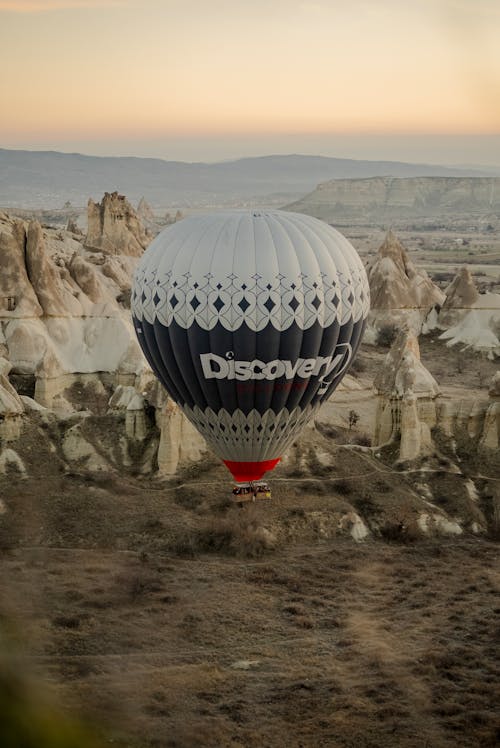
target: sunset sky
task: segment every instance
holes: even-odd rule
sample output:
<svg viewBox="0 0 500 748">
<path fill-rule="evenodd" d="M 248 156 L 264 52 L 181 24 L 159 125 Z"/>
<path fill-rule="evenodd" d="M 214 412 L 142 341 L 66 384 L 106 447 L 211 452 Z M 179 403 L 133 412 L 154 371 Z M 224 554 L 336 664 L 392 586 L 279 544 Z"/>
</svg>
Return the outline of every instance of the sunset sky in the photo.
<svg viewBox="0 0 500 748">
<path fill-rule="evenodd" d="M 50 149 L 105 155 L 155 156 L 170 159 L 211 161 L 248 155 L 300 152 L 358 158 L 387 158 L 447 163 L 500 163 L 500 0 L 257 0 L 0 0 L 0 52 L 2 68 L 0 87 L 0 147 Z"/>
</svg>

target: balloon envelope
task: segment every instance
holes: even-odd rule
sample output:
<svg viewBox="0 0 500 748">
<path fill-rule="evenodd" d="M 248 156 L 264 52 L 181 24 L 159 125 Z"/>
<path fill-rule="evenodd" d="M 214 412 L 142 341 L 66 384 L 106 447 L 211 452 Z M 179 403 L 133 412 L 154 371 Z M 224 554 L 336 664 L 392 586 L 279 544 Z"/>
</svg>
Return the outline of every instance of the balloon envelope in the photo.
<svg viewBox="0 0 500 748">
<path fill-rule="evenodd" d="M 137 268 L 132 289 L 132 313 L 137 336 L 149 364 L 166 389 L 205 438 L 211 449 L 223 459 L 237 481 L 257 480 L 274 466 L 305 424 L 333 391 L 350 365 L 361 340 L 369 307 L 369 289 L 365 270 L 354 248 L 339 232 L 323 222 L 309 216 L 281 211 L 232 211 L 190 217 L 177 222 L 160 233 L 146 250 Z"/>
</svg>

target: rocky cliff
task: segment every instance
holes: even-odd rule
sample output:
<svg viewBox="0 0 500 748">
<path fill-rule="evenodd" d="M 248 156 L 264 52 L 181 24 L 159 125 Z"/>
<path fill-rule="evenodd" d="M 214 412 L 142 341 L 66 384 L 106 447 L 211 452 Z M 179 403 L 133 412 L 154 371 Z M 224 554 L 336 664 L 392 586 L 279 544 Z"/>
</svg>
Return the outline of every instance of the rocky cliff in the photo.
<svg viewBox="0 0 500 748">
<path fill-rule="evenodd" d="M 424 270 L 417 269 L 410 260 L 407 252 L 393 231 L 389 231 L 377 254 L 366 270 L 370 286 L 371 306 L 365 340 L 372 343 L 377 342 L 381 331 L 389 329 L 399 329 L 403 326 L 412 329 L 415 334 L 419 335 L 424 320 L 431 309 L 444 303 L 445 295 L 432 281 Z"/>
<path fill-rule="evenodd" d="M 479 294 L 470 271 L 467 267 L 463 267 L 446 289 L 444 303 L 435 305 L 429 313 L 422 328 L 422 332 L 429 332 L 433 330 L 442 330 L 441 339 L 446 340 L 448 345 L 472 349 L 483 353 L 492 359 L 500 357 L 500 294 L 490 293 Z"/>
<path fill-rule="evenodd" d="M 443 391 L 422 362 L 417 338 L 411 331 L 403 329 L 399 332 L 374 380 L 374 387 L 378 399 L 373 442 L 376 448 L 389 443 L 397 444 L 398 460 L 412 460 L 435 453 L 437 448 L 432 433 L 435 428 L 451 440 L 465 439 L 465 449 L 497 455 L 500 448 L 500 372 L 496 373 L 490 384 L 488 398 L 485 394 Z M 452 449 L 456 448 L 455 440 Z"/>
<path fill-rule="evenodd" d="M 440 393 L 439 385 L 421 362 L 417 337 L 412 332 L 403 329 L 398 334 L 385 360 L 384 364 L 375 377 L 374 384 L 378 399 L 374 439 L 375 446 L 383 444 L 395 439 L 399 439 L 399 460 L 411 460 L 432 450 L 431 430 L 437 424 L 436 399 Z"/>
<path fill-rule="evenodd" d="M 389 221 L 395 218 L 439 217 L 469 214 L 498 216 L 500 212 L 500 177 L 428 177 L 398 178 L 385 176 L 362 179 L 336 179 L 319 184 L 316 189 L 299 200 L 287 206 L 288 210 L 306 213 L 329 222 L 348 220 L 355 223 Z"/>
<path fill-rule="evenodd" d="M 0 212 L 0 257 L 3 271 L 0 278 L 0 447 L 20 437 L 24 418 L 42 418 L 47 428 L 57 427 L 58 438 L 53 445 L 63 461 L 88 470 L 130 467 L 143 472 L 174 473 L 179 462 L 198 458 L 205 444 L 172 403 L 159 397 L 153 386 L 154 379 L 138 345 L 131 321 L 129 305 L 131 279 L 135 266 L 149 239 L 138 215 L 124 196 L 106 193 L 101 203 L 88 202 L 88 231 L 85 238 L 70 225 L 67 231 L 42 227 L 38 221 L 27 222 Z M 100 428 L 90 429 L 85 426 L 93 416 L 101 417 L 107 414 L 112 421 L 109 437 L 103 438 Z M 146 397 L 147 392 L 156 392 L 155 396 Z"/>
<path fill-rule="evenodd" d="M 124 255 L 136 257 L 140 257 L 149 243 L 150 239 L 139 216 L 124 196 L 115 193 L 106 193 L 100 203 L 96 203 L 90 198 L 88 202 L 88 226 L 85 244 L 86 248 L 114 255 Z"/>
</svg>

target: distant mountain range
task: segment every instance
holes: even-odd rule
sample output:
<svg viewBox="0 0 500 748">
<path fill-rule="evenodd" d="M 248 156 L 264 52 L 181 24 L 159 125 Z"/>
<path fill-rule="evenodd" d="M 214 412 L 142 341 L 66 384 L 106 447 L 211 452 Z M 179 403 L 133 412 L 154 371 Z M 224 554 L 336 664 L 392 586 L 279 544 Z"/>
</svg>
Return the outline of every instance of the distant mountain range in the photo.
<svg viewBox="0 0 500 748">
<path fill-rule="evenodd" d="M 479 170 L 386 161 L 371 161 L 300 155 L 280 155 L 249 158 L 217 163 L 190 163 L 147 158 L 123 157 L 99 157 L 51 151 L 32 151 L 0 149 L 0 206 L 27 208 L 60 208 L 67 200 L 77 207 L 85 205 L 89 197 L 100 199 L 104 192 L 118 191 L 136 203 L 142 196 L 155 208 L 256 204 L 270 202 L 279 205 L 295 200 L 314 189 L 319 183 L 334 179 L 364 178 L 378 176 L 407 177 L 432 176 L 483 176 L 492 173 Z"/>
</svg>

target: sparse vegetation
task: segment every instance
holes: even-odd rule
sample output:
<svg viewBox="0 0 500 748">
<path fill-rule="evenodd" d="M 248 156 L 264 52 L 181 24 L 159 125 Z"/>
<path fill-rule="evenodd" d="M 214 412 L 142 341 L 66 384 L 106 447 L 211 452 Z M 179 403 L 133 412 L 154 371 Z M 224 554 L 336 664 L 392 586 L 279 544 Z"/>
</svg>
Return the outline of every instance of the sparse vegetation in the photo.
<svg viewBox="0 0 500 748">
<path fill-rule="evenodd" d="M 377 336 L 376 342 L 378 346 L 385 348 L 390 348 L 394 341 L 398 331 L 396 326 L 392 325 L 385 325 L 379 329 Z"/>
<path fill-rule="evenodd" d="M 237 508 L 223 492 L 230 489 L 219 465 L 209 465 L 160 484 L 113 475 L 95 480 L 82 474 L 64 475 L 44 461 L 44 492 L 36 492 L 30 480 L 9 487 L 8 512 L 0 516 L 0 529 L 12 510 L 24 520 L 11 529 L 12 549 L 2 555 L 0 613 L 7 608 L 30 628 L 29 651 L 41 656 L 65 703 L 78 700 L 118 745 L 154 748 L 168 735 L 172 745 L 195 745 L 202 735 L 206 745 L 228 745 L 233 741 L 252 748 L 298 739 L 305 745 L 352 744 L 353 735 L 390 748 L 411 747 L 417 727 L 429 744 L 455 745 L 457 736 L 472 745 L 480 732 L 486 746 L 495 734 L 496 703 L 490 686 L 496 668 L 491 611 L 497 546 L 483 538 L 423 539 L 411 522 L 394 515 L 396 505 L 412 515 L 412 500 L 402 475 L 395 484 L 390 470 L 367 454 L 331 445 L 335 458 L 328 478 L 319 479 L 306 466 L 304 479 L 288 479 L 286 466 L 273 484 L 274 500 Z M 339 530 L 339 518 L 355 510 L 379 538 L 357 544 Z M 454 497 L 458 480 L 447 469 L 448 452 L 440 449 L 435 463 L 444 473 L 435 476 L 437 493 Z M 490 483 L 478 484 L 481 506 L 495 507 Z M 458 696 L 449 677 L 460 680 L 464 694 L 473 694 L 474 719 L 470 719 L 471 701 Z M 318 435 L 325 449 L 331 443 L 327 436 Z M 481 662 L 481 684 L 477 679 L 477 662 Z"/>
<path fill-rule="evenodd" d="M 255 519 L 247 514 L 243 514 L 238 510 L 225 517 L 211 519 L 202 527 L 192 532 L 187 530 L 180 538 L 175 540 L 173 549 L 180 555 L 193 556 L 202 553 L 218 553 L 226 555 L 253 558 L 259 557 L 274 549 L 276 542 L 275 536 Z"/>
<path fill-rule="evenodd" d="M 353 436 L 350 442 L 359 446 L 364 446 L 368 447 L 371 446 L 371 439 L 369 435 L 365 433 L 361 433 Z"/>
<path fill-rule="evenodd" d="M 360 416 L 354 409 L 349 410 L 348 418 L 349 430 L 350 430 L 358 423 Z"/>
</svg>

